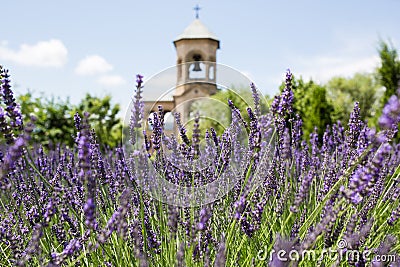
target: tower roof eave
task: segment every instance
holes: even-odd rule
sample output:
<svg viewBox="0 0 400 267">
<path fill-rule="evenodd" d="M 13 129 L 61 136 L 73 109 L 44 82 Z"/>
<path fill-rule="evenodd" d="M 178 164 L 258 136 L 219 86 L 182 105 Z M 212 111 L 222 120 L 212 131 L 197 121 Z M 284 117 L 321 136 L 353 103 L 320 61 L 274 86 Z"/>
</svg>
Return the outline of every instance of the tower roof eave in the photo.
<svg viewBox="0 0 400 267">
<path fill-rule="evenodd" d="M 184 31 L 184 32 L 177 37 L 174 41 L 174 45 L 178 41 L 186 39 L 210 39 L 218 42 L 218 47 L 219 45 L 219 41 L 215 34 L 210 31 L 199 19 L 195 19 Z"/>
<path fill-rule="evenodd" d="M 191 40 L 206 39 L 211 40 L 217 42 L 218 46 L 217 48 L 220 49 L 220 41 L 215 39 L 207 38 L 183 38 L 181 39 L 177 39 L 173 41 L 175 47 L 177 46 L 177 42 L 184 40 Z"/>
</svg>

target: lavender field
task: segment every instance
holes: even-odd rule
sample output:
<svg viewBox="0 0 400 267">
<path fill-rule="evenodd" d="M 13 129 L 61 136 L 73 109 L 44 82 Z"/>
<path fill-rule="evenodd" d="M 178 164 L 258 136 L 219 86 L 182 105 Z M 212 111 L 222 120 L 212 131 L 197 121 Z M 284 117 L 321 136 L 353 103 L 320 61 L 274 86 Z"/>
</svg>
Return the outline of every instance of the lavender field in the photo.
<svg viewBox="0 0 400 267">
<path fill-rule="evenodd" d="M 1 71 L 1 88 L 0 127 L 1 131 L 0 178 L 0 266 L 400 266 L 400 144 L 396 143 L 400 111 L 400 101 L 397 96 L 392 96 L 384 107 L 379 122 L 381 130 L 372 129 L 361 119 L 359 106 L 356 102 L 347 125 L 336 122 L 326 128 L 322 138 L 318 136 L 317 129 L 308 137 L 302 131 L 303 120 L 293 109 L 292 73 L 287 72 L 285 86 L 280 95 L 275 97 L 267 113 L 261 112 L 260 98 L 254 85 L 248 85 L 253 92 L 254 108 L 247 108 L 248 122 L 232 100 L 228 102 L 232 112 L 232 124 L 219 136 L 213 128 L 200 133 L 201 118 L 195 118 L 192 133 L 187 133 L 176 114 L 180 136 L 167 136 L 164 132 L 164 113 L 161 106 L 151 119 L 152 132 L 142 126 L 144 120 L 142 94 L 146 94 L 141 75 L 137 77 L 130 123 L 129 149 L 125 147 L 103 150 L 88 121 L 89 114 L 83 110 L 75 115 L 75 146 L 69 147 L 60 144 L 54 149 L 45 148 L 30 141 L 35 133 L 35 117 L 25 124 L 12 91 L 8 72 L 4 67 Z M 223 177 L 236 181 L 228 189 L 220 182 L 205 193 L 214 196 L 210 202 L 210 195 L 198 195 L 184 199 L 159 184 L 159 176 L 173 185 L 197 191 L 203 185 L 211 184 Z M 195 162 L 211 162 L 200 169 L 189 169 Z"/>
</svg>

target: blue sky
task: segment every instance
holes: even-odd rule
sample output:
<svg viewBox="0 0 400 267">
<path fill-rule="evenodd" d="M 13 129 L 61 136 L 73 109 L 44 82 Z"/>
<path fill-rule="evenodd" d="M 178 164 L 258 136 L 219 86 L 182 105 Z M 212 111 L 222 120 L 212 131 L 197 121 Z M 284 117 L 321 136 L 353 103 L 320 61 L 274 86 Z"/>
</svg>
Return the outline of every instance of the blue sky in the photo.
<svg viewBox="0 0 400 267">
<path fill-rule="evenodd" d="M 16 93 L 26 93 L 29 89 L 37 95 L 41 92 L 48 96 L 68 98 L 75 103 L 87 92 L 100 97 L 111 93 L 114 103 L 119 103 L 125 109 L 128 105 L 133 90 L 136 73 L 141 73 L 148 78 L 175 64 L 176 56 L 172 41 L 195 19 L 193 8 L 197 3 L 201 6 L 200 19 L 221 40 L 221 48 L 218 52 L 217 61 L 241 71 L 247 75 L 257 84 L 261 91 L 270 94 L 276 93 L 286 69 L 290 68 L 295 75 L 323 82 L 336 75 L 350 76 L 356 72 L 371 72 L 378 64 L 377 49 L 378 39 L 389 40 L 400 51 L 400 0 L 354 0 L 318 1 L 314 0 L 292 1 L 213 1 L 209 0 L 151 1 L 103 1 L 84 0 L 54 1 L 6 0 L 1 4 L 0 63 L 9 69 Z"/>
</svg>

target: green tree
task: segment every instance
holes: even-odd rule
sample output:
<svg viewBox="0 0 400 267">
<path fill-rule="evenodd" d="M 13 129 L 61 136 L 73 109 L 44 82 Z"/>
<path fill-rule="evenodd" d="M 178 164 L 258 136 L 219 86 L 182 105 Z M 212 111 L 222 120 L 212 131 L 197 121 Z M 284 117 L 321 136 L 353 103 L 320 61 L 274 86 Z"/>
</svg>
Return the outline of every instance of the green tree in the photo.
<svg viewBox="0 0 400 267">
<path fill-rule="evenodd" d="M 340 120 L 345 125 L 348 121 L 355 102 L 359 102 L 360 112 L 361 118 L 364 119 L 371 120 L 375 115 L 378 108 L 379 108 L 380 86 L 377 80 L 375 79 L 373 74 L 361 73 L 356 73 L 353 77 L 349 78 L 341 77 L 335 77 L 328 81 L 326 85 L 329 100 L 333 103 L 334 111 L 332 114 L 332 119 L 334 122 Z"/>
<path fill-rule="evenodd" d="M 392 45 L 389 45 L 383 41 L 381 41 L 379 47 L 379 53 L 381 61 L 381 65 L 377 70 L 378 76 L 381 83 L 385 88 L 384 94 L 381 100 L 381 104 L 382 106 L 386 103 L 390 96 L 395 94 L 400 85 L 400 62 L 397 51 Z"/>
<path fill-rule="evenodd" d="M 191 113 L 190 117 L 194 118 L 195 113 L 198 111 L 201 117 L 200 122 L 200 128 L 203 135 L 206 129 L 214 128 L 219 135 L 223 133 L 224 129 L 230 125 L 231 119 L 231 110 L 228 105 L 228 100 L 232 101 L 236 107 L 240 110 L 244 120 L 249 122 L 249 118 L 247 112 L 248 107 L 254 108 L 254 102 L 251 90 L 246 88 L 239 88 L 231 87 L 233 88 L 220 90 L 208 99 L 197 101 L 191 106 Z M 260 96 L 260 103 L 261 113 L 265 113 L 268 105 L 267 100 L 262 96 Z M 188 128 L 191 128 L 190 123 Z M 188 131 L 189 135 L 190 131 Z"/>
<path fill-rule="evenodd" d="M 66 145 L 72 146 L 74 142 L 73 136 L 75 127 L 74 126 L 73 115 L 71 111 L 71 106 L 68 101 L 61 101 L 59 98 L 57 101 L 53 98 L 38 97 L 34 97 L 29 91 L 29 93 L 19 96 L 18 101 L 21 105 L 21 110 L 24 117 L 24 124 L 29 120 L 31 115 L 36 116 L 35 128 L 32 136 L 33 142 L 40 143 L 46 147 L 50 147 L 61 142 Z"/>
<path fill-rule="evenodd" d="M 74 116 L 77 111 L 83 117 L 83 112 L 87 111 L 90 115 L 89 122 L 95 131 L 100 144 L 104 146 L 114 147 L 121 143 L 122 129 L 122 121 L 117 117 L 119 110 L 119 105 L 112 105 L 110 95 L 103 98 L 94 97 L 88 94 L 78 105 L 72 105 L 69 100 L 63 101 L 61 99 L 47 98 L 42 95 L 39 97 L 33 97 L 32 93 L 29 92 L 18 97 L 18 101 L 21 105 L 21 109 L 26 124 L 30 116 L 34 115 L 37 119 L 35 123 L 35 129 L 32 137 L 35 142 L 50 148 L 58 144 L 63 144 L 72 147 L 75 141 L 76 131 L 74 120 Z"/>
<path fill-rule="evenodd" d="M 317 127 L 317 133 L 321 139 L 327 125 L 332 125 L 332 119 L 331 117 L 334 110 L 332 105 L 327 97 L 327 91 L 325 87 L 316 83 L 312 80 L 305 82 L 301 77 L 297 80 L 293 75 L 292 82 L 292 88 L 294 95 L 294 105 L 293 103 L 294 112 L 299 114 L 303 121 L 303 129 L 304 135 L 308 138 L 311 132 L 313 132 L 315 127 Z M 281 92 L 285 86 L 284 81 L 280 87 Z"/>
<path fill-rule="evenodd" d="M 104 98 L 100 98 L 89 95 L 91 94 L 86 94 L 85 98 L 73 109 L 73 113 L 79 112 L 82 117 L 82 111 L 87 111 L 90 115 L 89 120 L 91 127 L 95 130 L 98 140 L 101 145 L 105 145 L 111 147 L 115 147 L 121 144 L 122 140 L 122 124 L 121 119 L 117 116 L 120 110 L 120 106 L 118 104 L 112 105 L 111 100 L 111 96 L 105 96 Z"/>
</svg>

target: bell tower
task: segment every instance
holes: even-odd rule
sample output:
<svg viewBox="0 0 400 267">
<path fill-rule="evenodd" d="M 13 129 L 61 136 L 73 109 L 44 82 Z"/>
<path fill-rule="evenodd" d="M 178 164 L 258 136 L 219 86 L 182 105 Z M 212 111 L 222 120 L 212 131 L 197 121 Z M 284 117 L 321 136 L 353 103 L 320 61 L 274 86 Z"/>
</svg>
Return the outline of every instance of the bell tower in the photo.
<svg viewBox="0 0 400 267">
<path fill-rule="evenodd" d="M 217 51 L 220 47 L 220 43 L 216 36 L 211 32 L 207 28 L 199 19 L 198 14 L 199 6 L 196 7 L 196 19 L 175 39 L 174 44 L 177 55 L 177 82 L 174 97 L 176 111 L 181 112 L 181 118 L 183 123 L 187 122 L 189 118 L 190 108 L 191 103 L 197 98 L 202 97 L 207 97 L 216 93 L 217 89 L 216 80 L 216 55 Z"/>
<path fill-rule="evenodd" d="M 217 72 L 216 59 L 216 55 L 217 51 L 220 47 L 220 43 L 216 36 L 211 32 L 207 28 L 200 20 L 198 14 L 200 8 L 196 5 L 196 18 L 173 42 L 176 49 L 177 56 L 176 67 L 176 84 L 172 100 L 152 100 L 145 101 L 145 113 L 157 112 L 157 106 L 162 105 L 165 113 L 170 112 L 179 112 L 181 115 L 181 120 L 183 124 L 187 123 L 189 120 L 191 103 L 202 97 L 209 97 L 217 92 L 216 76 Z"/>
</svg>

